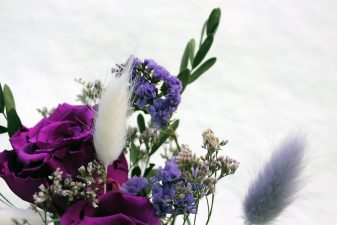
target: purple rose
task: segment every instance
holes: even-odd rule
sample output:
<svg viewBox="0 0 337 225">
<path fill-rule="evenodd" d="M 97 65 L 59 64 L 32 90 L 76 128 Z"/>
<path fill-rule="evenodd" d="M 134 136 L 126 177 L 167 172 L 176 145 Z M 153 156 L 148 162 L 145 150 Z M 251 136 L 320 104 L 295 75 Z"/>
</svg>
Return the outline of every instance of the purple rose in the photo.
<svg viewBox="0 0 337 225">
<path fill-rule="evenodd" d="M 125 194 L 119 191 L 111 191 L 99 197 L 99 201 L 98 208 L 93 208 L 89 201 L 81 201 L 73 204 L 62 217 L 61 221 L 63 225 L 89 225 L 102 224 L 125 225 L 160 225 L 160 221 L 156 215 L 151 203 L 147 197 L 139 197 L 131 195 Z"/>
<path fill-rule="evenodd" d="M 33 194 L 39 191 L 38 187 L 42 184 L 48 186 L 48 176 L 52 174 L 58 167 L 65 173 L 75 177 L 78 173 L 78 168 L 95 160 L 96 158 L 92 135 L 92 130 L 94 115 L 94 111 L 92 107 L 84 105 L 76 106 L 66 104 L 62 104 L 48 117 L 43 119 L 35 126 L 29 129 L 23 127 L 11 137 L 10 141 L 14 151 L 4 151 L 0 153 L 0 175 L 6 182 L 13 192 L 23 199 L 29 202 L 33 202 Z M 109 172 L 109 182 L 124 183 L 127 179 L 128 166 L 124 155 L 120 155 L 122 156 L 117 160 L 108 168 Z"/>
</svg>

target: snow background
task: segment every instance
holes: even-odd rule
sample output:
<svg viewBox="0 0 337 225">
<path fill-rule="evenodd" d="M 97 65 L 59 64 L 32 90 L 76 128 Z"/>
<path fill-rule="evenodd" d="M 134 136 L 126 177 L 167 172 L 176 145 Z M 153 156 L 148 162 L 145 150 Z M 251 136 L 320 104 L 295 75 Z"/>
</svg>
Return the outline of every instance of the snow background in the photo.
<svg viewBox="0 0 337 225">
<path fill-rule="evenodd" d="M 46 106 L 51 107 L 63 102 L 75 103 L 75 96 L 81 88 L 72 80 L 79 77 L 91 80 L 99 78 L 105 80 L 109 75 L 110 68 L 116 63 L 122 62 L 131 54 L 144 58 L 149 56 L 174 73 L 178 71 L 181 55 L 188 40 L 192 37 L 199 38 L 202 25 L 213 7 L 222 7 L 222 21 L 209 56 L 218 56 L 218 62 L 207 74 L 187 89 L 182 98 L 182 103 L 176 116 L 182 119 L 179 131 L 181 142 L 189 144 L 192 149 L 201 152 L 201 132 L 210 126 L 219 136 L 230 141 L 224 152 L 242 163 L 237 174 L 224 179 L 219 186 L 212 224 L 220 224 L 243 225 L 241 203 L 248 185 L 263 162 L 270 154 L 271 150 L 289 133 L 300 131 L 306 134 L 309 145 L 306 175 L 306 185 L 297 200 L 274 224 L 332 225 L 337 223 L 337 215 L 333 209 L 337 202 L 336 190 L 337 186 L 337 145 L 335 139 L 337 124 L 337 107 L 335 101 L 337 94 L 337 2 L 333 0 L 254 0 L 223 0 L 219 1 L 191 0 L 98 1 L 90 0 L 75 1 L 59 0 L 55 1 L 35 0 L 31 1 L 1 0 L 0 8 L 0 82 L 9 84 L 14 93 L 18 112 L 25 125 L 32 126 L 41 118 L 35 108 Z M 10 192 L 2 181 L 0 191 L 9 195 L 18 206 L 26 206 Z M 7 138 L 4 134 L 0 139 L 1 149 L 10 148 Z"/>
</svg>

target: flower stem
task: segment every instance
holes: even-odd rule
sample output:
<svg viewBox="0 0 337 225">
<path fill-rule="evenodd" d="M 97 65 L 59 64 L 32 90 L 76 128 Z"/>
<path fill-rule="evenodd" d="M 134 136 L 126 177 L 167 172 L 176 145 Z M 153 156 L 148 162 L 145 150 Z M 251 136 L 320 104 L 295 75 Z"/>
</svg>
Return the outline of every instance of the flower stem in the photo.
<svg viewBox="0 0 337 225">
<path fill-rule="evenodd" d="M 180 146 L 178 142 L 178 140 L 176 134 L 174 133 L 173 137 L 176 144 L 176 146 L 179 152 L 181 151 Z"/>
<path fill-rule="evenodd" d="M 184 215 L 184 218 L 183 225 L 185 225 L 186 222 L 188 217 L 187 215 Z"/>
<path fill-rule="evenodd" d="M 208 225 L 212 214 L 213 209 L 214 201 L 215 194 L 213 192 L 211 202 L 211 206 L 208 212 L 208 218 L 206 224 L 207 225 Z M 208 198 L 207 201 L 208 203 Z"/>
<path fill-rule="evenodd" d="M 199 197 L 198 195 L 198 199 L 196 203 L 196 213 L 195 213 L 193 225 L 197 224 L 196 223 L 196 220 L 198 212 L 199 202 Z"/>
</svg>

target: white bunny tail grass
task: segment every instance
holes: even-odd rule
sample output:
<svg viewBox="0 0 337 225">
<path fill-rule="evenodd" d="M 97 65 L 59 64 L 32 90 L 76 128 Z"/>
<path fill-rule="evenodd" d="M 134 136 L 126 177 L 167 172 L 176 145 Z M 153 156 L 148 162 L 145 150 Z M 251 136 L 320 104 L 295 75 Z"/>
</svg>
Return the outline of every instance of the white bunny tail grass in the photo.
<svg viewBox="0 0 337 225">
<path fill-rule="evenodd" d="M 303 163 L 305 142 L 302 136 L 289 136 L 272 155 L 270 159 L 255 179 L 250 185 L 244 201 L 243 206 L 246 224 L 265 224 L 272 221 L 293 201 L 295 196 L 299 190 L 299 182 L 303 168 Z"/>
<path fill-rule="evenodd" d="M 133 60 L 134 59 L 130 58 L 124 70 L 119 74 L 115 74 L 102 94 L 95 121 L 94 136 L 94 144 L 98 159 L 106 166 L 108 165 L 118 158 L 126 144 L 128 114 L 130 106 L 130 98 L 132 91 L 129 85 L 130 77 L 132 72 Z"/>
<path fill-rule="evenodd" d="M 1 208 L 0 211 L 0 216 L 1 220 L 0 221 L 0 225 L 9 225 L 22 224 L 43 225 L 45 224 L 42 220 L 39 214 L 30 209 L 26 209 L 12 208 Z M 26 221 L 29 223 L 24 223 L 24 221 Z"/>
</svg>

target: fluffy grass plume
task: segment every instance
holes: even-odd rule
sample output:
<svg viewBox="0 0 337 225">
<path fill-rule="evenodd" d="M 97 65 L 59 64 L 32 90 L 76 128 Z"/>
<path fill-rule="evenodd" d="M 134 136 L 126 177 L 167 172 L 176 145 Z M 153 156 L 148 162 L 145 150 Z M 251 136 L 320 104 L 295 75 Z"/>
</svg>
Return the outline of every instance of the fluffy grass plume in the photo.
<svg viewBox="0 0 337 225">
<path fill-rule="evenodd" d="M 102 94 L 101 99 L 95 121 L 94 138 L 94 143 L 98 159 L 106 166 L 118 158 L 124 147 L 126 142 L 128 113 L 130 106 L 130 96 L 131 91 L 129 87 L 129 83 L 133 64 L 133 59 L 129 59 L 126 68 L 117 76 L 111 76 L 111 79 L 108 85 Z"/>
<path fill-rule="evenodd" d="M 297 136 L 291 136 L 287 138 L 273 154 L 262 170 L 250 185 L 246 196 L 243 205 L 246 223 L 247 224 L 265 224 L 272 221 L 293 201 L 296 194 L 299 189 L 299 180 L 303 166 L 303 161 L 305 145 L 303 137 Z"/>
</svg>

